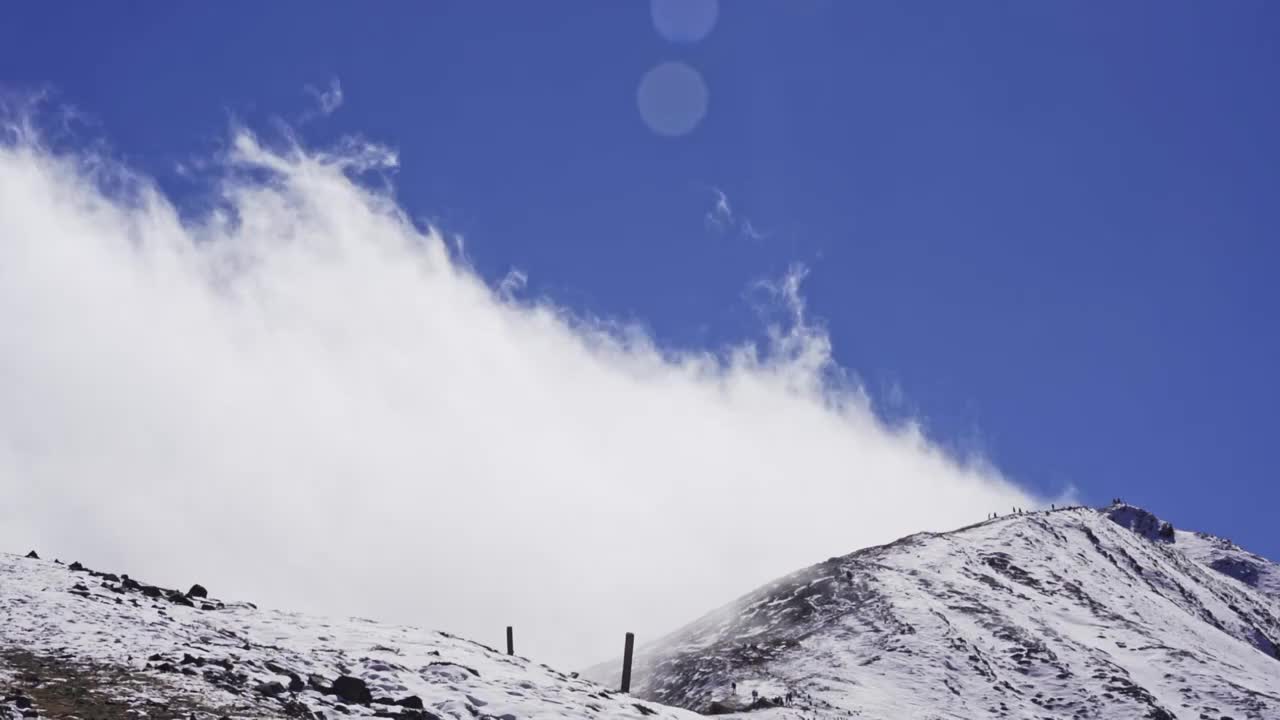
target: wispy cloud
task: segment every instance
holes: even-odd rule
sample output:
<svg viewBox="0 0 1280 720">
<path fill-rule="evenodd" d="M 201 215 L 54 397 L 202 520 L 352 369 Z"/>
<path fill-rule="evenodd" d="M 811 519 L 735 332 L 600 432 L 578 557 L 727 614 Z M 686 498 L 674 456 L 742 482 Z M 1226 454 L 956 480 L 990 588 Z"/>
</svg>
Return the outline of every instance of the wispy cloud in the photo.
<svg viewBox="0 0 1280 720">
<path fill-rule="evenodd" d="M 756 227 L 749 218 L 736 216 L 727 194 L 719 188 L 713 186 L 708 188 L 713 196 L 713 205 L 704 216 L 704 224 L 707 229 L 717 234 L 735 234 L 744 239 L 752 241 L 758 241 L 763 239 L 768 235 Z"/>
<path fill-rule="evenodd" d="M 726 194 L 718 188 L 713 187 L 709 189 L 714 193 L 715 200 L 714 204 L 704 217 L 704 222 L 708 228 L 721 232 L 733 227 L 735 223 L 733 212 Z"/>
<path fill-rule="evenodd" d="M 505 299 L 509 300 L 513 300 L 518 292 L 522 290 L 526 287 L 528 278 L 526 273 L 513 267 L 503 278 L 499 283 L 498 288 L 499 295 Z"/>
<path fill-rule="evenodd" d="M 804 309 L 798 270 L 767 286 L 781 309 L 764 341 L 717 348 L 666 348 L 636 328 L 515 295 L 527 278 L 517 270 L 493 288 L 462 262 L 439 231 L 415 226 L 385 189 L 359 184 L 351 172 L 395 160 L 380 148 L 350 142 L 335 150 L 269 149 L 250 133 L 236 131 L 229 155 L 200 169 L 221 179 L 219 210 L 187 220 L 156 186 L 90 154 L 56 154 L 26 132 L 8 131 L 0 147 L 0 547 L 48 553 L 176 586 L 200 580 L 218 594 L 303 610 L 379 616 L 499 642 L 504 625 L 517 625 L 522 653 L 569 667 L 613 655 L 623 630 L 652 638 L 770 578 L 826 557 L 923 529 L 944 529 L 983 518 L 991 509 L 1034 502 L 979 458 L 952 456 L 913 427 L 884 424 L 857 383 L 839 382 L 829 337 Z"/>
<path fill-rule="evenodd" d="M 316 111 L 321 115 L 327 116 L 336 111 L 344 103 L 344 96 L 339 79 L 331 78 L 328 89 L 320 89 L 310 85 L 305 86 L 306 92 L 316 100 Z"/>
<path fill-rule="evenodd" d="M 757 229 L 749 219 L 744 219 L 741 224 L 741 234 L 746 240 L 756 241 L 762 240 L 767 237 L 767 234 Z"/>
</svg>

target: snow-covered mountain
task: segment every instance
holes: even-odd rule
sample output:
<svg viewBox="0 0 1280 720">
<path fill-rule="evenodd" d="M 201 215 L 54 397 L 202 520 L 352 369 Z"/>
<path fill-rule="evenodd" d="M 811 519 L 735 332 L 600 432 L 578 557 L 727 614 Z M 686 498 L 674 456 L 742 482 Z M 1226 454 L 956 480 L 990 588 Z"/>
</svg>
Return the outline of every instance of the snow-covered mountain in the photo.
<svg viewBox="0 0 1280 720">
<path fill-rule="evenodd" d="M 922 533 L 820 563 L 763 587 L 639 651 L 636 694 L 653 701 L 709 713 L 740 710 L 755 703 L 760 717 L 988 718 L 1280 718 L 1280 567 L 1225 540 L 1175 529 L 1141 508 L 1120 504 L 1102 510 L 1078 508 L 1004 516 L 945 534 Z M 607 681 L 616 675 L 612 667 L 588 673 Z"/>
<path fill-rule="evenodd" d="M 699 712 L 765 719 L 868 718 L 1280 718 L 1280 567 L 1221 538 L 1177 530 L 1142 509 L 1119 504 L 1102 510 L 1075 508 L 1002 517 L 944 534 L 923 533 L 821 563 L 769 584 L 639 651 L 633 695 L 617 693 L 616 663 L 588 674 L 603 681 L 602 686 L 449 634 L 359 620 L 328 620 L 211 599 L 200 587 L 181 592 L 54 561 L 0 554 L 0 718 L 332 718 L 345 715 L 414 718 L 665 718 L 689 720 Z"/>
<path fill-rule="evenodd" d="M 159 588 L 129 578 L 36 558 L 0 554 L 0 716 L 112 720 L 128 718 L 321 718 L 374 716 L 410 719 L 651 718 L 695 718 L 693 713 L 640 701 L 520 657 L 507 656 L 485 646 L 447 634 L 356 619 L 334 620 L 257 609 L 249 603 L 218 602 L 197 586 L 188 592 Z"/>
</svg>

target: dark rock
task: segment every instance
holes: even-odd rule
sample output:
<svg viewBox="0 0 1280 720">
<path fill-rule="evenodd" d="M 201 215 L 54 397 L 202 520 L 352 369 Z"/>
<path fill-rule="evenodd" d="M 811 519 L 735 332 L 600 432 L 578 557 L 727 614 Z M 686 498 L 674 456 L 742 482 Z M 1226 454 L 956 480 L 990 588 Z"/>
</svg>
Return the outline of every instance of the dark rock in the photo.
<svg viewBox="0 0 1280 720">
<path fill-rule="evenodd" d="M 364 681 L 351 676 L 344 675 L 336 679 L 332 686 L 333 693 L 346 702 L 365 705 L 371 704 L 372 695 Z"/>
<path fill-rule="evenodd" d="M 332 686 L 331 688 L 321 675 L 314 674 L 309 674 L 307 681 L 307 685 L 312 688 L 324 694 L 328 694 L 333 692 Z"/>
<path fill-rule="evenodd" d="M 168 600 L 174 604 L 183 605 L 187 607 L 194 607 L 194 603 L 185 596 L 175 590 L 170 592 L 167 597 Z"/>
<path fill-rule="evenodd" d="M 257 693 L 268 696 L 273 697 L 282 693 L 285 692 L 285 688 L 281 683 L 274 681 L 259 684 L 255 689 Z"/>
<path fill-rule="evenodd" d="M 142 586 L 136 581 L 132 579 L 127 575 L 121 575 L 121 586 L 127 590 L 141 590 Z"/>
<path fill-rule="evenodd" d="M 115 582 L 119 582 L 119 577 L 112 573 L 103 573 L 98 576 L 105 581 Z"/>
<path fill-rule="evenodd" d="M 145 597 L 157 598 L 161 596 L 161 592 L 159 588 L 154 586 L 141 586 L 141 591 Z"/>
<path fill-rule="evenodd" d="M 207 598 L 208 594 L 207 589 L 198 584 L 194 584 L 186 593 L 187 597 L 194 598 Z"/>
<path fill-rule="evenodd" d="M 267 670 L 280 675 L 286 675 L 290 674 L 287 669 L 271 660 L 266 660 L 264 665 Z"/>
<path fill-rule="evenodd" d="M 1210 563 L 1210 567 L 1217 571 L 1251 586 L 1256 587 L 1259 581 L 1261 566 L 1246 559 L 1227 557 L 1218 557 Z"/>
<path fill-rule="evenodd" d="M 1172 542 L 1174 538 L 1172 525 L 1165 532 L 1163 522 L 1154 514 L 1144 509 L 1128 505 L 1119 505 L 1108 511 L 1107 516 L 1112 521 L 1149 540 L 1163 542 Z"/>
<path fill-rule="evenodd" d="M 83 565 L 79 561 L 75 561 L 69 565 L 68 569 L 72 571 L 84 571 L 85 569 Z"/>
<path fill-rule="evenodd" d="M 39 557 L 35 550 L 31 550 L 25 557 L 29 559 L 39 559 Z"/>
<path fill-rule="evenodd" d="M 286 717 L 314 719 L 318 716 L 311 711 L 309 707 L 303 703 L 295 699 L 282 702 L 282 709 Z M 319 717 L 323 717 L 322 713 Z"/>
<path fill-rule="evenodd" d="M 424 704 L 420 697 L 415 695 L 403 698 L 395 702 L 396 705 L 407 708 L 416 709 L 424 709 Z"/>
<path fill-rule="evenodd" d="M 306 687 L 306 685 L 298 675 L 294 673 L 289 673 L 290 681 L 288 687 L 288 691 L 295 693 L 303 691 Z"/>
<path fill-rule="evenodd" d="M 164 660 L 163 656 L 157 653 L 152 655 L 147 658 L 149 662 L 159 662 Z"/>
<path fill-rule="evenodd" d="M 13 704 L 20 709 L 30 708 L 33 701 L 27 697 L 19 694 L 12 699 Z"/>
</svg>

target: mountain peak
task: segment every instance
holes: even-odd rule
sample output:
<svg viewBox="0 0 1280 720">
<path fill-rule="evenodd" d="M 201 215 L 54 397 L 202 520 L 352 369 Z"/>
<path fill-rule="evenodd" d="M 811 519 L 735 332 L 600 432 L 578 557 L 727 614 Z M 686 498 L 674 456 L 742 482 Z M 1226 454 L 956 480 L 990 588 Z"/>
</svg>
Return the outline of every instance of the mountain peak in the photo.
<svg viewBox="0 0 1280 720">
<path fill-rule="evenodd" d="M 1119 502 L 1109 507 L 1105 512 L 1107 517 L 1115 523 L 1140 535 L 1149 540 L 1164 542 L 1175 542 L 1175 528 L 1169 523 L 1161 520 L 1153 513 L 1140 507 Z"/>
<path fill-rule="evenodd" d="M 1207 536 L 1177 530 L 1145 509 L 1118 502 L 1102 509 L 1076 507 L 1005 515 L 946 533 L 921 533 L 819 563 L 760 588 L 640 651 L 639 694 L 652 700 L 704 712 L 720 712 L 781 704 L 823 717 L 1001 718 L 1026 717 L 1280 717 L 1280 593 L 1276 593 L 1277 567 L 1265 559 L 1235 551 Z"/>
</svg>

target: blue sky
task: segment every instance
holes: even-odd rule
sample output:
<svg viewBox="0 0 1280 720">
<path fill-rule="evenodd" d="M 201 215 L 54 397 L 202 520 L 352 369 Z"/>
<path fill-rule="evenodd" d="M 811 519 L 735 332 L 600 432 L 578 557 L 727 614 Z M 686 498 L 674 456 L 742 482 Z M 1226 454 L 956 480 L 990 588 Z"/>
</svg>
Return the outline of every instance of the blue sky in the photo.
<svg viewBox="0 0 1280 720">
<path fill-rule="evenodd" d="M 965 451 L 979 449 L 1010 477 L 1045 495 L 1073 486 L 1091 504 L 1122 496 L 1191 528 L 1219 533 L 1273 558 L 1280 557 L 1275 459 L 1280 345 L 1276 331 L 1280 169 L 1279 6 L 1262 1 L 1085 3 L 814 2 L 723 2 L 714 29 L 698 43 L 673 43 L 656 33 L 647 3 L 404 3 L 377 7 L 294 3 L 143 6 L 27 4 L 8 8 L 0 28 L 0 83 L 9 90 L 49 89 L 55 102 L 79 107 L 88 130 L 179 197 L 194 190 L 174 168 L 223 145 L 231 117 L 260 129 L 284 119 L 311 143 L 357 133 L 398 149 L 397 195 L 409 212 L 463 235 L 474 266 L 494 283 L 514 267 L 528 274 L 528 295 L 546 295 L 575 310 L 643 322 L 664 345 L 711 349 L 761 332 L 750 287 L 801 262 L 810 270 L 802 289 L 810 313 L 826 322 L 839 363 L 859 375 L 887 416 L 919 418 L 936 441 Z M 710 93 L 707 115 L 690 134 L 672 138 L 651 133 L 637 112 L 636 87 L 647 70 L 665 61 L 682 61 L 700 72 Z M 340 109 L 322 118 L 305 87 L 326 88 L 336 77 L 345 97 Z M 707 223 L 720 191 L 728 199 L 733 222 Z"/>
</svg>

